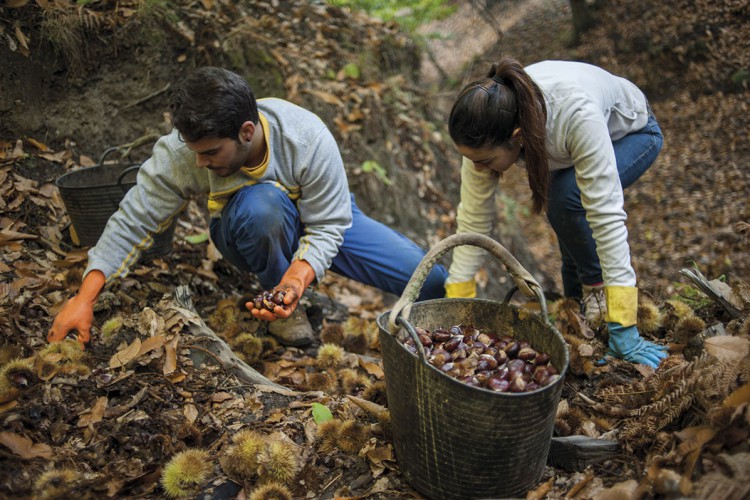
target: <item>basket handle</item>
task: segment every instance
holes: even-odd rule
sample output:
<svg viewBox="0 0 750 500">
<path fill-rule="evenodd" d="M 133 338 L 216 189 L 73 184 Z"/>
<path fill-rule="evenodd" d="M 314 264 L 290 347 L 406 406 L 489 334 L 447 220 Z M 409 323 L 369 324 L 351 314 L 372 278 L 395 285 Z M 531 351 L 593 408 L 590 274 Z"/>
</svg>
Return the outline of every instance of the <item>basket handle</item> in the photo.
<svg viewBox="0 0 750 500">
<path fill-rule="evenodd" d="M 455 234 L 444 239 L 434 246 L 424 257 L 414 272 L 403 293 L 390 312 L 388 326 L 390 333 L 395 334 L 397 330 L 397 319 L 401 315 L 408 320 L 412 305 L 418 296 L 424 282 L 439 258 L 446 252 L 454 247 L 462 245 L 471 245 L 485 249 L 502 262 L 518 288 L 527 297 L 532 298 L 536 297 L 540 305 L 543 318 L 547 319 L 547 310 L 546 303 L 541 286 L 529 272 L 525 270 L 512 254 L 499 243 L 487 236 L 477 233 L 468 232 Z"/>
<path fill-rule="evenodd" d="M 140 167 L 140 165 L 131 165 L 123 170 L 119 176 L 117 180 L 117 185 L 121 184 L 124 177 L 129 173 L 134 170 L 138 170 Z"/>
<path fill-rule="evenodd" d="M 104 151 L 100 157 L 98 165 L 100 166 L 104 166 L 105 159 L 111 154 L 119 150 L 119 146 L 115 146 L 109 148 Z"/>
</svg>

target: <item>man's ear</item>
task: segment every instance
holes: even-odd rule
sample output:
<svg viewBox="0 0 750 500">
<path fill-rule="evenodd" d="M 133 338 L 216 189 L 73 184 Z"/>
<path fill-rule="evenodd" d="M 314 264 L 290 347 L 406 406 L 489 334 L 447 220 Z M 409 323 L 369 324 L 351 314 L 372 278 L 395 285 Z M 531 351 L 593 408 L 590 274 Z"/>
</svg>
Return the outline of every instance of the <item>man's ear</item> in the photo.
<svg viewBox="0 0 750 500">
<path fill-rule="evenodd" d="M 252 121 L 245 121 L 241 126 L 239 133 L 239 138 L 241 142 L 250 142 L 254 135 L 256 127 Z"/>
</svg>

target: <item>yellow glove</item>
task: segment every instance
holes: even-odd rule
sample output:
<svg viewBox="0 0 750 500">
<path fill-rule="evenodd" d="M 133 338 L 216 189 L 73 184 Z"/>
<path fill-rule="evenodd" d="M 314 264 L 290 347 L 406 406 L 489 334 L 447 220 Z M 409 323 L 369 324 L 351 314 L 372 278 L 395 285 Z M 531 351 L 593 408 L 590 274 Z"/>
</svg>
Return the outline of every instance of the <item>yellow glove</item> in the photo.
<svg viewBox="0 0 750 500">
<path fill-rule="evenodd" d="M 476 282 L 473 278 L 471 281 L 456 283 L 445 283 L 446 294 L 446 298 L 476 298 Z"/>
<path fill-rule="evenodd" d="M 604 286 L 606 300 L 607 312 L 605 318 L 606 322 L 617 323 L 625 327 L 632 326 L 637 324 L 638 299 L 638 289 L 635 287 L 619 286 Z"/>
</svg>

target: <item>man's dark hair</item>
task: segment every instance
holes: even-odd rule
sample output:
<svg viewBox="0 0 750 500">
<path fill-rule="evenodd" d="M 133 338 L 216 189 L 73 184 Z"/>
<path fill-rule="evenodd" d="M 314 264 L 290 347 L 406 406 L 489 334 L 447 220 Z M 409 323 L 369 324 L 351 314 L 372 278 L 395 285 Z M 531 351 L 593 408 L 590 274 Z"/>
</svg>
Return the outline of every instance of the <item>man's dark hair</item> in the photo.
<svg viewBox="0 0 750 500">
<path fill-rule="evenodd" d="M 218 67 L 204 67 L 196 70 L 183 81 L 173 92 L 169 107 L 172 114 L 172 123 L 179 132 L 183 140 L 193 142 L 207 137 L 214 138 L 230 138 L 237 140 L 242 123 L 249 121 L 258 124 L 258 114 L 256 98 L 252 89 L 245 79 L 233 72 Z"/>
</svg>

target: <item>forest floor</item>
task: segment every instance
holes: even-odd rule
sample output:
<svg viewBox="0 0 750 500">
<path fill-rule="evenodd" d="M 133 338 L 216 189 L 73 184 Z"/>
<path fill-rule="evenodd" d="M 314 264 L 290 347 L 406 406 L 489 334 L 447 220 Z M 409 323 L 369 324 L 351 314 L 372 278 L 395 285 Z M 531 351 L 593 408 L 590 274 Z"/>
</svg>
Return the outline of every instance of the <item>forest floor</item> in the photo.
<svg viewBox="0 0 750 500">
<path fill-rule="evenodd" d="M 377 316 L 391 308 L 395 298 L 331 274 L 303 301 L 321 339 L 307 350 L 281 347 L 239 305 L 260 291 L 255 280 L 230 268 L 205 239 L 204 211 L 193 203 L 178 225 L 170 253 L 141 261 L 129 277 L 111 286 L 98 302 L 94 339 L 84 353 L 73 340 L 48 346 L 45 333 L 64 300 L 75 290 L 86 262 L 85 250 L 72 244 L 65 207 L 53 180 L 75 166 L 70 148 L 26 139 L 4 143 L 0 164 L 2 199 L 0 218 L 0 312 L 3 318 L 0 361 L 0 496 L 12 498 L 162 498 L 165 467 L 187 450 L 197 450 L 200 465 L 195 483 L 177 483 L 189 497 L 277 499 L 263 487 L 279 482 L 293 498 L 423 498 L 404 477 L 394 448 L 393 430 L 416 423 L 389 422 Z M 424 29 L 446 32 L 431 45 L 437 60 L 459 85 L 480 75 L 501 54 L 512 54 L 524 63 L 552 58 L 586 60 L 634 80 L 646 91 L 665 135 L 665 147 L 656 164 L 625 194 L 631 248 L 643 298 L 638 325 L 645 336 L 670 347 L 670 356 L 657 371 L 604 357 L 606 333 L 584 323 L 575 305 L 561 300 L 550 305 L 554 324 L 571 351 L 554 425 L 556 436 L 579 436 L 616 441 L 619 450 L 608 459 L 568 469 L 549 463 L 529 492 L 513 495 L 530 498 L 746 498 L 750 493 L 750 319 L 750 212 L 749 125 L 747 77 L 748 9 L 744 2 L 682 2 L 614 1 L 596 12 L 597 24 L 573 46 L 568 1 L 536 0 L 529 2 L 494 2 L 492 24 L 467 10 Z M 502 223 L 520 227 L 544 273 L 557 277 L 559 263 L 554 236 L 543 218 L 528 215 L 528 189 L 519 168 L 503 178 Z M 196 328 L 215 331 L 246 364 L 278 386 L 252 386 L 195 337 Z M 438 107 L 446 107 L 455 88 L 445 86 L 424 62 L 423 75 Z M 196 315 L 172 299 L 180 284 L 189 286 Z M 694 266 L 705 276 L 711 291 L 687 279 L 679 271 Z M 447 452 L 462 453 L 461 444 L 445 429 Z M 238 466 L 242 445 L 252 449 L 248 466 Z"/>
</svg>

